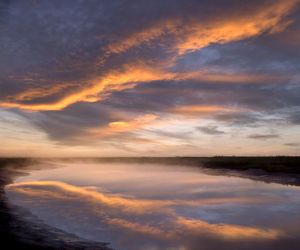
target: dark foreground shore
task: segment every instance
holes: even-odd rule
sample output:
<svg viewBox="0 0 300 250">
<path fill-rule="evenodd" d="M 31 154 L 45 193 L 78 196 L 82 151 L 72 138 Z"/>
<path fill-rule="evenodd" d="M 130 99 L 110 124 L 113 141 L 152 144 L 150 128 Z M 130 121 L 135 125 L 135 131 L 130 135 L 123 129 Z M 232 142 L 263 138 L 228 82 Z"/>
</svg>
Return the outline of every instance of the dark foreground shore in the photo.
<svg viewBox="0 0 300 250">
<path fill-rule="evenodd" d="M 109 249 L 106 243 L 89 242 L 79 238 L 76 236 L 48 226 L 44 224 L 26 211 L 9 203 L 5 195 L 4 186 L 13 182 L 13 179 L 21 175 L 26 175 L 26 171 L 37 167 L 39 161 L 44 159 L 10 158 L 0 158 L 0 234 L 1 244 L 8 247 L 4 249 L 103 249 Z M 65 159 L 58 159 L 62 161 L 78 161 L 76 160 L 104 162 L 146 163 L 176 165 L 182 165 L 194 167 L 200 167 L 202 171 L 207 171 L 211 174 L 216 175 L 227 175 L 253 179 L 253 180 L 300 186 L 300 157 L 202 157 L 122 157 L 120 158 L 111 158 Z M 23 218 L 29 218 L 31 222 L 28 222 Z"/>
<path fill-rule="evenodd" d="M 25 174 L 24 170 L 29 169 L 31 164 L 35 164 L 37 160 L 17 158 L 19 159 L 0 159 L 0 229 L 1 249 L 8 249 L 6 250 L 15 249 L 19 250 L 28 249 L 65 249 L 70 250 L 74 249 L 103 250 L 109 249 L 106 243 L 91 242 L 81 239 L 76 236 L 48 226 L 39 221 L 26 211 L 19 207 L 13 206 L 7 201 L 4 190 L 4 186 L 12 182 L 15 177 Z M 31 218 L 30 222 L 24 221 L 24 217 Z"/>
</svg>

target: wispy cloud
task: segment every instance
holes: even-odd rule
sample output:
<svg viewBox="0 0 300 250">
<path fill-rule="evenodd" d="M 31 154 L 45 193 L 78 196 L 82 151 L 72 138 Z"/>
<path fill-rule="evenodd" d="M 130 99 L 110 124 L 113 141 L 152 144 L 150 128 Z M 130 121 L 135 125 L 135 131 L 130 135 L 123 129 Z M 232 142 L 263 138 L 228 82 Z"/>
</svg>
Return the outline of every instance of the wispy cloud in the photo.
<svg viewBox="0 0 300 250">
<path fill-rule="evenodd" d="M 212 135 L 218 135 L 223 134 L 226 132 L 219 130 L 218 130 L 217 126 L 208 126 L 206 127 L 197 127 L 198 130 L 204 133 Z"/>
<path fill-rule="evenodd" d="M 253 135 L 250 135 L 247 137 L 251 139 L 264 140 L 277 138 L 281 137 L 279 135 L 275 134 L 251 134 Z"/>
<path fill-rule="evenodd" d="M 286 143 L 283 145 L 287 146 L 296 147 L 300 147 L 300 143 Z"/>
</svg>

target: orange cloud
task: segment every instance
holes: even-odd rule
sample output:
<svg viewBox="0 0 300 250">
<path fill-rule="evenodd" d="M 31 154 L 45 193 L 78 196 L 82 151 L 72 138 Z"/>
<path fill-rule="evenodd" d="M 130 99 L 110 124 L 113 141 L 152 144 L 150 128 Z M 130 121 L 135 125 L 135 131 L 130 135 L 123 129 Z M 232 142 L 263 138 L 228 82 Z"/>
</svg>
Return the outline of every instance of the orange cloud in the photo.
<svg viewBox="0 0 300 250">
<path fill-rule="evenodd" d="M 263 9 L 255 13 L 249 13 L 248 15 L 230 18 L 227 20 L 218 20 L 207 27 L 203 26 L 200 22 L 188 25 L 185 32 L 186 36 L 182 39 L 179 38 L 177 43 L 175 44 L 175 48 L 178 49 L 179 54 L 182 54 L 200 49 L 214 43 L 224 44 L 228 42 L 241 40 L 262 34 L 264 32 L 268 31 L 272 33 L 280 31 L 286 27 L 290 22 L 281 22 L 283 18 L 292 10 L 299 1 L 300 0 L 292 0 L 290 1 L 277 1 Z"/>
<path fill-rule="evenodd" d="M 264 82 L 274 82 L 275 79 L 282 78 L 282 76 L 261 74 L 261 75 L 224 74 L 213 74 L 206 71 L 182 72 L 167 72 L 162 69 L 158 69 L 145 66 L 125 66 L 124 72 L 113 71 L 102 78 L 90 80 L 90 81 L 86 88 L 74 92 L 53 103 L 45 104 L 28 104 L 20 103 L 20 101 L 27 101 L 42 97 L 50 96 L 58 92 L 71 86 L 78 86 L 78 84 L 70 84 L 56 85 L 52 88 L 38 88 L 29 90 L 10 98 L 13 101 L 1 102 L 0 105 L 9 108 L 18 108 L 26 110 L 38 111 L 47 110 L 61 110 L 77 102 L 96 102 L 107 98 L 112 92 L 126 89 L 133 88 L 139 83 L 144 82 L 149 82 L 161 80 L 193 80 L 209 82 L 232 82 L 241 83 Z"/>
<path fill-rule="evenodd" d="M 136 118 L 132 121 L 127 121 L 129 122 L 124 121 L 120 121 L 114 122 L 109 123 L 109 127 L 116 130 L 123 131 L 129 129 L 136 128 L 140 126 L 148 123 L 158 118 L 158 116 L 151 114 L 146 114 L 145 116 Z"/>
<path fill-rule="evenodd" d="M 213 73 L 206 71 L 192 71 L 194 72 L 177 73 L 177 80 L 196 80 L 205 82 L 222 83 L 242 83 L 240 84 L 247 83 L 273 83 L 279 80 L 282 80 L 287 78 L 287 76 L 276 74 L 245 74 L 235 73 L 231 74 L 217 73 Z"/>
<path fill-rule="evenodd" d="M 93 134 L 93 136 L 98 135 L 102 137 L 108 136 L 124 132 L 136 130 L 142 128 L 146 125 L 152 122 L 158 118 L 159 117 L 153 114 L 146 114 L 145 116 L 141 116 L 134 119 L 130 121 L 120 121 L 110 122 L 107 127 L 103 127 L 94 129 L 89 129 L 88 132 Z"/>
<path fill-rule="evenodd" d="M 85 102 L 91 102 L 98 101 L 104 98 L 111 91 L 118 91 L 134 87 L 136 83 L 153 81 L 167 79 L 173 79 L 175 75 L 172 73 L 162 72 L 158 70 L 145 67 L 140 67 L 136 66 L 127 66 L 123 72 L 113 71 L 104 77 L 97 79 L 97 78 L 90 81 L 87 88 L 79 91 L 75 93 L 69 95 L 54 103 L 44 104 L 25 104 L 14 102 L 1 102 L 0 105 L 7 107 L 15 107 L 23 109 L 32 110 L 60 110 L 74 103 L 82 101 Z M 33 92 L 32 98 L 36 97 L 39 90 L 35 91 L 31 91 Z M 24 94 L 28 100 L 30 97 L 30 93 Z"/>
<path fill-rule="evenodd" d="M 133 88 L 137 83 L 164 80 L 176 80 L 195 79 L 213 82 L 245 82 L 262 81 L 267 80 L 271 81 L 275 77 L 260 75 L 256 76 L 246 75 L 211 74 L 208 72 L 197 72 L 181 73 L 167 72 L 166 67 L 174 64 L 180 55 L 201 49 L 213 43 L 223 44 L 256 36 L 266 32 L 277 32 L 285 28 L 289 21 L 284 21 L 284 17 L 289 14 L 300 0 L 291 0 L 287 1 L 276 1 L 257 10 L 241 15 L 234 14 L 230 17 L 226 16 L 220 17 L 215 20 L 204 21 L 194 17 L 186 19 L 172 18 L 154 24 L 118 40 L 121 40 L 111 44 L 107 47 L 106 58 L 112 53 L 121 53 L 133 47 L 156 40 L 163 46 L 167 46 L 165 35 L 169 36 L 172 41 L 168 49 L 175 54 L 171 60 L 167 63 L 151 66 L 145 66 L 147 63 L 135 65 L 126 65 L 122 71 L 111 71 L 102 77 L 95 77 L 87 81 L 85 85 L 82 89 L 73 91 L 59 100 L 52 103 L 30 104 L 23 103 L 23 101 L 28 101 L 43 97 L 50 96 L 59 92 L 73 83 L 64 84 L 42 89 L 41 88 L 31 89 L 0 103 L 1 106 L 12 108 L 14 107 L 26 110 L 61 110 L 77 102 L 94 102 L 99 101 L 107 97 L 112 91 L 120 91 L 129 88 Z M 78 86 L 83 84 L 75 84 Z"/>
<path fill-rule="evenodd" d="M 241 111 L 241 109 L 231 108 L 232 107 L 212 106 L 192 105 L 189 105 L 185 106 L 179 106 L 170 110 L 171 112 L 182 115 L 187 116 L 191 116 L 191 117 L 195 116 L 197 117 L 201 117 L 206 118 L 204 117 L 209 117 L 216 114 L 231 113 Z"/>
<path fill-rule="evenodd" d="M 10 97 L 7 99 L 11 99 L 14 101 L 29 101 L 35 98 L 40 98 L 50 96 L 70 87 L 78 87 L 78 85 L 74 83 L 60 83 L 55 85 L 36 88 L 31 88 L 19 94 Z"/>
<path fill-rule="evenodd" d="M 234 13 L 231 17 L 219 18 L 215 21 L 205 21 L 195 18 L 186 19 L 172 18 L 155 24 L 145 29 L 136 32 L 118 42 L 109 45 L 107 49 L 107 54 L 123 52 L 132 47 L 158 39 L 163 40 L 163 35 L 170 35 L 173 37 L 174 41 L 173 49 L 177 50 L 179 55 L 200 49 L 214 43 L 220 43 L 220 44 L 252 37 L 267 31 L 271 32 L 278 32 L 285 28 L 290 22 L 282 21 L 285 16 L 292 10 L 299 1 L 300 0 L 292 0 L 288 1 L 276 1 L 260 9 L 255 12 L 243 13 L 243 16 L 236 16 Z"/>
</svg>

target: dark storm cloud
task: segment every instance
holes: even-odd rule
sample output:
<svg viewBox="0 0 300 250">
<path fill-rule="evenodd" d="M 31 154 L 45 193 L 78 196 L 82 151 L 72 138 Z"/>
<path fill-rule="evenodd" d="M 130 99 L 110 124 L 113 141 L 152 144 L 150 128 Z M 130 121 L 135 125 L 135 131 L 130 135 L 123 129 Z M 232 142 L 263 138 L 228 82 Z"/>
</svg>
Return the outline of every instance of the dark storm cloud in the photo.
<svg viewBox="0 0 300 250">
<path fill-rule="evenodd" d="M 288 119 L 292 124 L 299 124 L 297 115 L 292 116 L 292 112 L 300 107 L 299 54 L 300 39 L 297 33 L 300 23 L 297 1 L 253 1 L 245 3 L 236 0 L 226 1 L 169 1 L 86 1 L 75 0 L 71 1 L 10 1 L 0 2 L 0 103 L 7 108 L 13 107 L 20 108 L 19 113 L 48 134 L 51 139 L 59 141 L 69 140 L 73 137 L 85 135 L 90 128 L 103 127 L 111 122 L 131 119 L 135 116 L 150 114 L 178 114 L 176 107 L 214 106 L 237 110 L 233 112 L 212 112 L 207 118 L 238 124 L 246 124 L 264 121 L 267 115 L 275 116 L 280 120 Z M 22 109 L 33 110 L 40 112 L 23 112 Z M 194 117 L 202 115 L 195 112 Z M 287 37 L 293 37 L 292 43 Z"/>
</svg>

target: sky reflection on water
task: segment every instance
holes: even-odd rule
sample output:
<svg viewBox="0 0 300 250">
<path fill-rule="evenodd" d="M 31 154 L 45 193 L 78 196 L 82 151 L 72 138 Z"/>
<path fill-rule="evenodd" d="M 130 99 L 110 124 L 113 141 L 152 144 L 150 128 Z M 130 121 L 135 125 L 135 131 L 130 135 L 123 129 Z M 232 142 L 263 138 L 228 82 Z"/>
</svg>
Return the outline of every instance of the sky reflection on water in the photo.
<svg viewBox="0 0 300 250">
<path fill-rule="evenodd" d="M 31 171 L 29 175 L 17 179 L 14 184 L 8 185 L 6 189 L 8 198 L 14 203 L 28 209 L 45 223 L 87 239 L 107 242 L 111 242 L 111 247 L 118 249 L 254 249 L 295 249 L 300 242 L 300 188 L 275 184 L 270 184 L 234 177 L 208 175 L 195 168 L 145 164 L 100 164 L 88 162 L 68 163 L 57 163 L 55 168 L 44 168 L 40 170 Z"/>
</svg>

